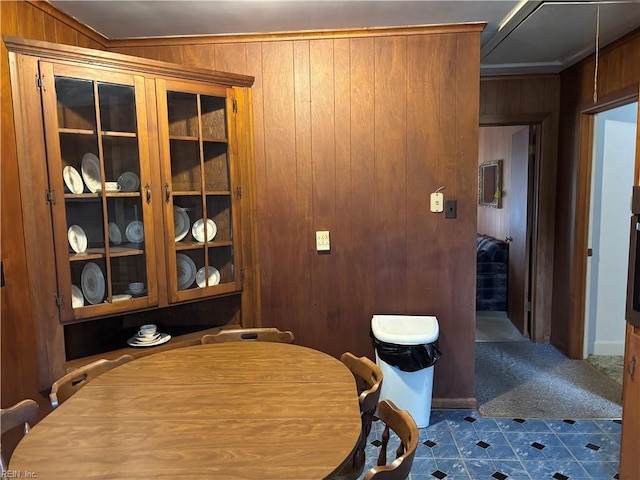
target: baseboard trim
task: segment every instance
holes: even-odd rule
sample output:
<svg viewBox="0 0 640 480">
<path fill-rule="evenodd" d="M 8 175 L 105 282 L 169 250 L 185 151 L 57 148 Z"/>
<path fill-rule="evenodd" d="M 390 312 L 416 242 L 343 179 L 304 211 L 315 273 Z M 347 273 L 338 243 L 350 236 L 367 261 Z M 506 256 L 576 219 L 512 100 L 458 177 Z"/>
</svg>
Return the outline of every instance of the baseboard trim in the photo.
<svg viewBox="0 0 640 480">
<path fill-rule="evenodd" d="M 470 409 L 477 410 L 477 399 L 474 397 L 462 397 L 458 398 L 432 398 L 432 409 Z"/>
</svg>

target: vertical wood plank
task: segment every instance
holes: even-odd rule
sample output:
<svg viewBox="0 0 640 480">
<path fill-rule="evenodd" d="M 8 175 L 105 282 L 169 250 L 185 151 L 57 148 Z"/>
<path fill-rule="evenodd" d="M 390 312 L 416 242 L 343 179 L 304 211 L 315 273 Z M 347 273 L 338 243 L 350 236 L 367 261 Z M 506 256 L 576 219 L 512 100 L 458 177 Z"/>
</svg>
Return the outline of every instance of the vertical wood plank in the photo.
<svg viewBox="0 0 640 480">
<path fill-rule="evenodd" d="M 261 200 L 265 202 L 266 214 L 260 227 L 260 234 L 264 247 L 260 253 L 266 253 L 266 259 L 271 261 L 269 287 L 271 298 L 267 299 L 271 309 L 270 325 L 279 325 L 286 320 L 291 313 L 290 307 L 297 294 L 297 287 L 291 274 L 297 267 L 294 260 L 296 256 L 295 251 L 303 246 L 295 244 L 296 218 L 295 214 L 296 192 L 295 121 L 293 55 L 293 44 L 289 42 L 273 42 L 262 46 L 263 63 L 262 80 L 263 96 L 271 100 L 263 104 L 264 155 L 265 155 L 263 192 L 265 196 Z"/>
<path fill-rule="evenodd" d="M 351 144 L 350 127 L 351 105 L 350 62 L 350 39 L 338 39 L 333 42 L 334 93 L 335 117 L 334 129 L 335 145 L 335 220 L 331 239 L 334 247 L 331 254 L 334 258 L 334 270 L 346 273 L 338 276 L 332 284 L 334 291 L 332 297 L 334 315 L 328 327 L 332 330 L 343 329 L 344 333 L 332 343 L 332 354 L 338 357 L 343 352 L 349 350 L 358 338 L 367 338 L 368 329 L 359 329 L 361 323 L 357 320 L 362 313 L 357 305 L 352 304 L 350 290 L 354 280 L 351 268 L 351 256 L 357 245 L 353 244 L 351 229 L 356 217 L 348 212 L 353 212 L 353 194 L 351 184 Z M 355 320 L 342 327 L 348 317 Z"/>
<path fill-rule="evenodd" d="M 200 44 L 196 45 L 186 45 L 183 52 L 183 61 L 186 65 L 217 70 L 215 58 L 215 49 L 213 45 L 209 44 Z"/>
<path fill-rule="evenodd" d="M 215 50 L 216 70 L 232 72 L 242 74 L 246 74 L 246 52 L 244 44 L 223 44 L 215 46 Z"/>
<path fill-rule="evenodd" d="M 375 38 L 375 124 L 375 188 L 373 193 L 375 201 L 377 234 L 374 238 L 375 256 L 373 263 L 377 313 L 406 311 L 407 263 L 406 249 L 407 217 L 406 193 L 404 187 L 407 181 L 406 148 L 406 108 L 407 103 L 406 88 L 407 83 L 406 70 L 406 38 L 401 37 Z"/>
<path fill-rule="evenodd" d="M 296 225 L 294 233 L 295 253 L 294 263 L 299 266 L 291 272 L 294 282 L 298 287 L 292 300 L 292 315 L 288 322 L 299 335 L 300 341 L 308 344 L 314 342 L 313 331 L 309 328 L 308 321 L 315 321 L 318 309 L 313 308 L 314 263 L 313 213 L 313 195 L 311 129 L 310 45 L 310 41 L 296 41 L 293 45 L 293 56 L 295 116 L 295 159 L 296 197 L 295 202 Z"/>
<path fill-rule="evenodd" d="M 456 85 L 455 118 L 456 194 L 458 202 L 457 219 L 453 220 L 454 240 L 450 256 L 453 260 L 454 283 L 451 287 L 452 316 L 450 320 L 456 335 L 454 352 L 465 352 L 465 358 L 457 360 L 455 368 L 448 378 L 457 378 L 460 382 L 455 384 L 448 383 L 446 391 L 454 398 L 466 398 L 476 400 L 473 387 L 474 371 L 468 365 L 474 364 L 475 326 L 475 268 L 469 266 L 475 266 L 476 256 L 476 243 L 475 232 L 477 221 L 476 195 L 477 181 L 476 167 L 478 152 L 478 118 L 475 106 L 479 104 L 479 82 L 472 80 L 480 77 L 479 66 L 474 60 L 480 54 L 480 39 L 477 35 L 463 34 L 457 36 L 455 56 L 456 62 L 455 81 Z M 462 361 L 468 366 L 461 365 Z"/>
<path fill-rule="evenodd" d="M 333 52 L 333 39 L 310 41 L 310 54 L 311 132 L 312 173 L 313 187 L 313 231 L 324 230 L 335 231 L 336 201 L 335 115 Z M 316 341 L 322 351 L 331 351 L 333 339 L 325 334 L 338 320 L 333 296 L 334 292 L 335 258 L 332 253 L 314 255 L 314 307 L 315 316 L 313 327 Z M 316 242 L 313 236 L 311 242 Z"/>
<path fill-rule="evenodd" d="M 58 20 L 54 20 L 56 36 L 56 42 L 59 43 L 71 45 L 77 45 L 77 41 L 78 35 L 77 31 L 69 27 L 63 23 Z"/>
<path fill-rule="evenodd" d="M 438 111 L 440 90 L 442 86 L 438 80 L 438 73 L 440 58 L 438 37 L 424 35 L 407 39 L 407 75 L 409 80 L 407 90 L 407 261 L 410 280 L 407 284 L 407 311 L 416 314 L 431 314 L 432 305 L 431 298 L 439 293 L 436 268 L 432 268 L 443 253 L 447 242 L 438 235 L 438 219 L 441 214 L 430 212 L 430 194 L 443 185 L 439 173 L 439 138 L 438 117 L 433 113 Z M 420 98 L 420 102 L 411 100 Z"/>
<path fill-rule="evenodd" d="M 44 40 L 45 36 L 44 25 L 44 14 L 40 10 L 25 2 L 20 1 L 16 3 L 18 24 L 18 35 L 24 38 L 40 40 Z"/>
<path fill-rule="evenodd" d="M 350 80 L 351 96 L 350 115 L 352 212 L 342 212 L 354 218 L 351 229 L 352 243 L 350 274 L 351 285 L 348 290 L 351 295 L 350 302 L 355 313 L 353 318 L 344 318 L 344 322 L 350 324 L 352 329 L 357 329 L 357 341 L 353 341 L 349 348 L 356 355 L 367 355 L 373 359 L 373 351 L 371 342 L 366 336 L 370 328 L 371 316 L 377 312 L 375 285 L 372 279 L 372 267 L 375 256 L 374 239 L 377 233 L 375 203 L 375 124 L 371 121 L 375 112 L 375 67 L 371 59 L 374 58 L 375 42 L 373 38 L 350 39 Z"/>
</svg>

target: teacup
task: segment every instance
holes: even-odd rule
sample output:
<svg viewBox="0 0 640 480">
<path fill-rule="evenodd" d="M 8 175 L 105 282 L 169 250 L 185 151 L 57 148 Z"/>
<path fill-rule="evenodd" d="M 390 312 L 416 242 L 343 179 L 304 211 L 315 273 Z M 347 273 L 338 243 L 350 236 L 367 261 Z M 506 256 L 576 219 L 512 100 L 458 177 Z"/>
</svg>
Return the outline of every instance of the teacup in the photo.
<svg viewBox="0 0 640 480">
<path fill-rule="evenodd" d="M 128 284 L 129 291 L 133 294 L 139 294 L 143 292 L 145 287 L 145 286 L 144 282 L 133 282 Z"/>
<path fill-rule="evenodd" d="M 155 336 L 155 335 L 157 331 L 157 326 L 154 324 L 147 324 L 141 326 L 138 333 L 138 336 L 141 337 L 149 338 Z"/>
</svg>

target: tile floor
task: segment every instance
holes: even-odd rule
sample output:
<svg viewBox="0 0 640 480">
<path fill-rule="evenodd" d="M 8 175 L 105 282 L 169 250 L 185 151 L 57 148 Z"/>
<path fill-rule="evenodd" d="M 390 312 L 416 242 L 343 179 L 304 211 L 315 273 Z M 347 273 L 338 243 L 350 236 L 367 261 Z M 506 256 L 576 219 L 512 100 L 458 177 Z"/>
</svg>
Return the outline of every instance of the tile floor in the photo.
<svg viewBox="0 0 640 480">
<path fill-rule="evenodd" d="M 620 420 L 572 420 L 520 419 L 480 417 L 476 411 L 462 410 L 433 410 L 429 427 L 420 429 L 420 439 L 410 476 L 410 480 L 473 480 L 477 479 L 498 480 L 512 479 L 517 480 L 618 479 L 620 431 Z M 379 440 L 383 427 L 380 421 L 374 423 L 368 440 L 366 472 L 375 463 L 379 449 Z"/>
</svg>

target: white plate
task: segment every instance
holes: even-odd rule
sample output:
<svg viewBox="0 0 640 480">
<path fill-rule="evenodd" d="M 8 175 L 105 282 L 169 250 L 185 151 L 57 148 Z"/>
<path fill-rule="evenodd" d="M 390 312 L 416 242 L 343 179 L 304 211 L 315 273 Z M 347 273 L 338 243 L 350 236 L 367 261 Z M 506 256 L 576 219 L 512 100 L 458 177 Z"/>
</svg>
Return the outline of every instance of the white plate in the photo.
<svg viewBox="0 0 640 480">
<path fill-rule="evenodd" d="M 196 274 L 196 266 L 192 259 L 188 256 L 184 254 L 176 254 L 176 263 L 178 286 L 179 290 L 183 290 L 191 286 L 195 280 Z"/>
<path fill-rule="evenodd" d="M 163 333 L 161 333 L 159 338 L 152 342 L 140 342 L 137 336 L 132 337 L 127 340 L 128 345 L 135 347 L 148 347 L 155 346 L 163 344 L 167 342 L 171 339 L 171 335 Z"/>
<path fill-rule="evenodd" d="M 176 242 L 180 241 L 185 237 L 189 230 L 190 223 L 190 219 L 187 213 L 183 208 L 178 206 L 174 206 L 174 224 L 175 240 Z"/>
<path fill-rule="evenodd" d="M 205 270 L 205 266 L 199 269 L 196 274 L 196 281 L 197 285 L 201 288 L 208 286 L 219 285 L 220 279 L 220 273 L 215 267 L 209 266 L 208 269 L 208 285 L 206 283 Z"/>
<path fill-rule="evenodd" d="M 135 341 L 140 344 L 151 343 L 155 342 L 160 339 L 163 334 L 162 335 L 159 331 L 157 333 L 150 337 L 143 337 L 138 334 L 137 334 L 129 340 Z"/>
<path fill-rule="evenodd" d="M 109 239 L 114 245 L 118 245 L 121 244 L 122 240 L 122 235 L 121 231 L 119 227 L 116 223 L 112 222 L 109 222 L 108 227 L 108 231 Z"/>
<path fill-rule="evenodd" d="M 83 294 L 81 290 L 78 286 L 72 284 L 71 288 L 72 292 L 72 308 L 79 308 L 85 305 L 85 300 Z"/>
<path fill-rule="evenodd" d="M 130 192 L 137 191 L 139 187 L 140 183 L 139 177 L 133 172 L 129 171 L 122 173 L 119 177 L 117 182 L 121 189 L 121 191 Z"/>
<path fill-rule="evenodd" d="M 88 262 L 82 270 L 81 279 L 82 292 L 89 303 L 93 304 L 97 304 L 103 301 L 105 290 L 105 281 L 103 273 L 99 266 L 93 262 Z"/>
<path fill-rule="evenodd" d="M 88 153 L 83 156 L 81 165 L 82 177 L 88 189 L 93 193 L 95 193 L 101 189 L 101 176 L 99 159 L 92 153 Z"/>
<path fill-rule="evenodd" d="M 134 220 L 128 224 L 125 230 L 125 235 L 129 242 L 135 243 L 139 243 L 143 242 L 144 238 L 144 227 L 143 222 L 138 220 Z"/>
<path fill-rule="evenodd" d="M 130 299 L 132 298 L 132 294 L 116 294 L 112 296 L 112 302 L 116 302 Z"/>
<path fill-rule="evenodd" d="M 87 247 L 87 238 L 85 233 L 83 229 L 78 225 L 71 225 L 68 230 L 68 240 L 71 247 L 74 252 L 78 253 L 82 253 L 86 251 Z"/>
<path fill-rule="evenodd" d="M 84 189 L 84 184 L 81 176 L 79 172 L 72 166 L 69 165 L 63 168 L 63 179 L 66 185 L 70 192 L 75 194 L 79 194 L 83 193 Z"/>
<path fill-rule="evenodd" d="M 200 219 L 193 223 L 192 232 L 193 237 L 199 242 L 204 242 L 204 219 Z M 211 241 L 215 236 L 217 232 L 217 227 L 214 221 L 210 219 L 207 219 L 207 241 Z"/>
</svg>

